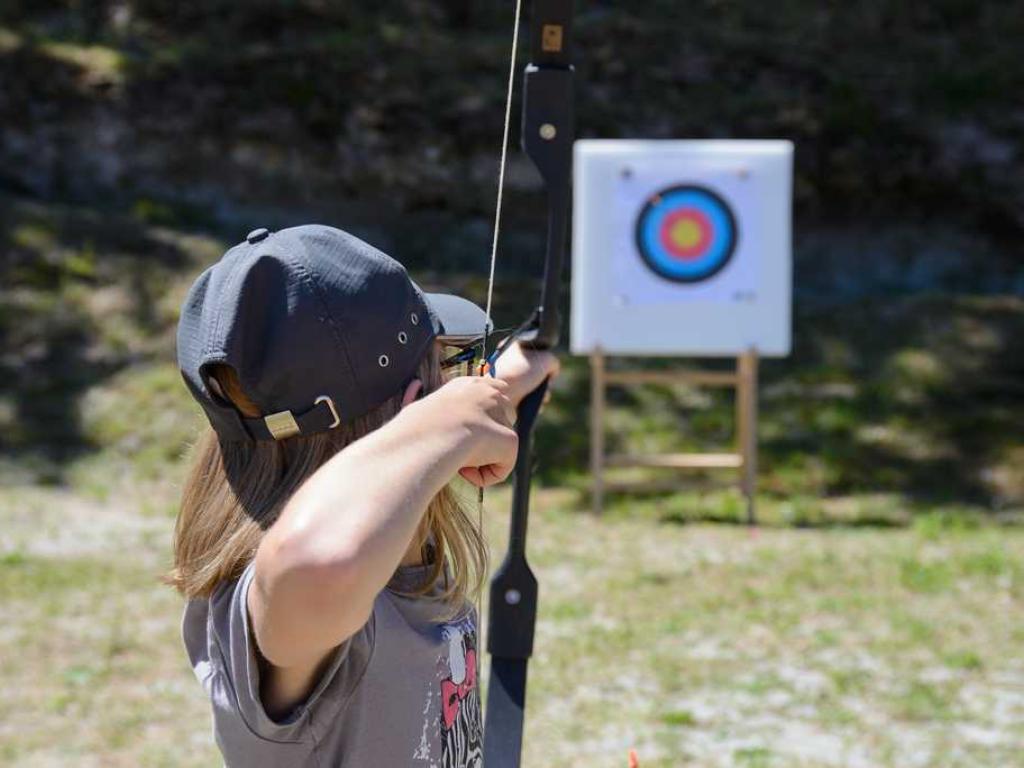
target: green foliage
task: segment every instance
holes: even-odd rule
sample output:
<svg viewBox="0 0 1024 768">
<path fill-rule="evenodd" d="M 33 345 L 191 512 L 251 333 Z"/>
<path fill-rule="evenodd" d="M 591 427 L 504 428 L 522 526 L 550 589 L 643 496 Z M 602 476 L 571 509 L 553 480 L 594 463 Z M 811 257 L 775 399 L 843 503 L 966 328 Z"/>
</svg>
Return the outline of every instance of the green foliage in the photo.
<svg viewBox="0 0 1024 768">
<path fill-rule="evenodd" d="M 953 580 L 953 575 L 948 565 L 943 562 L 929 563 L 907 558 L 900 563 L 901 584 L 908 589 L 915 592 L 930 593 L 940 592 L 949 588 Z"/>
<path fill-rule="evenodd" d="M 735 764 L 747 768 L 768 768 L 775 763 L 773 751 L 765 747 L 749 747 L 736 750 L 733 753 Z"/>
<path fill-rule="evenodd" d="M 953 651 L 945 656 L 945 663 L 952 668 L 957 669 L 971 671 L 976 671 L 984 668 L 983 660 L 979 654 L 970 650 Z"/>
<path fill-rule="evenodd" d="M 175 212 L 171 206 L 148 198 L 138 198 L 132 208 L 132 213 L 141 223 L 168 226 L 173 226 L 176 222 Z"/>
<path fill-rule="evenodd" d="M 310 218 L 338 221 L 401 257 L 425 282 L 482 297 L 493 187 L 494 152 L 501 119 L 511 9 L 470 3 L 401 1 L 375 6 L 282 0 L 245 4 L 134 0 L 128 3 L 8 3 L 0 13 L 0 69 L 10 110 L 0 228 L 0 334 L 11 354 L 0 359 L 0 448 L 41 480 L 80 476 L 67 465 L 93 452 L 137 462 L 152 476 L 178 456 L 188 433 L 187 408 L 141 373 L 135 390 L 130 372 L 170 367 L 177 307 L 191 278 L 249 228 Z M 1024 304 L 1011 295 L 1022 280 L 1014 244 L 1020 241 L 1019 179 L 1008 171 L 1021 143 L 1005 99 L 1024 88 L 1016 42 L 1024 16 L 1014 4 L 846 5 L 703 3 L 681 25 L 675 0 L 653 0 L 638 11 L 581 2 L 576 19 L 580 136 L 775 136 L 796 141 L 797 240 L 795 355 L 763 365 L 761 482 L 767 519 L 790 525 L 903 525 L 922 508 L 964 519 L 979 511 L 1018 510 L 1024 497 L 1024 457 L 1018 426 L 1024 419 L 1016 360 L 1024 353 Z M 730 397 L 682 386 L 613 392 L 608 446 L 614 451 L 729 450 L 733 441 Z M 538 435 L 539 476 L 586 493 L 588 374 L 584 361 L 568 361 Z M 535 181 L 521 174 L 508 196 L 496 316 L 503 325 L 524 315 L 536 290 L 542 228 Z M 665 520 L 741 522 L 744 501 L 730 492 L 611 500 L 624 511 L 645 506 Z M 95 405 L 124 394 L 139 414 L 137 434 L 113 406 Z M 164 418 L 170 422 L 166 448 L 157 447 Z"/>
<path fill-rule="evenodd" d="M 896 716 L 906 720 L 935 722 L 953 719 L 954 714 L 950 702 L 952 697 L 950 691 L 936 685 L 918 681 L 914 681 L 902 692 L 896 701 Z"/>
<path fill-rule="evenodd" d="M 80 148 L 49 147 L 62 158 L 47 168 L 53 187 L 131 198 L 136 181 L 151 173 L 177 199 L 193 199 L 193 186 L 217 189 L 219 198 L 273 204 L 357 197 L 372 204 L 397 199 L 405 213 L 427 209 L 455 213 L 450 232 L 469 216 L 489 215 L 493 179 L 475 169 L 492 155 L 499 130 L 512 8 L 498 4 L 402 0 L 381 4 L 327 3 L 292 0 L 246 3 L 134 0 L 124 3 L 6 3 L 0 14 L 0 66 L 17 86 L 11 92 L 18 128 L 29 136 L 57 120 L 91 131 L 96 111 L 114 107 L 132 118 L 121 125 L 128 145 L 148 148 L 138 167 L 126 156 L 128 181 L 87 181 Z M 893 3 L 819 6 L 812 3 L 700 3 L 681 22 L 678 2 L 657 0 L 636 9 L 580 2 L 576 20 L 580 129 L 586 137 L 789 137 L 798 145 L 796 187 L 801 216 L 832 222 L 855 216 L 865 222 L 954 219 L 976 232 L 1014 236 L 1024 224 L 1013 201 L 1020 182 L 1006 167 L 1021 144 L 1010 105 L 1024 78 L 1015 41 L 1024 29 L 1024 14 L 1014 3 L 930 4 L 909 10 Z M 533 220 L 529 199 L 513 193 L 507 202 L 513 220 Z M 13 172 L 26 183 L 43 165 L 32 151 Z M 540 237 L 512 248 L 528 255 Z"/>
<path fill-rule="evenodd" d="M 795 319 L 796 347 L 791 359 L 764 362 L 761 375 L 760 474 L 764 519 L 798 525 L 845 524 L 904 525 L 915 507 L 893 503 L 901 495 L 934 516 L 920 523 L 922 533 L 945 526 L 971 526 L 980 508 L 1019 510 L 1024 502 L 1024 485 L 1018 480 L 1024 463 L 1019 424 L 1024 423 L 1024 391 L 1018 385 L 1017 362 L 1024 354 L 1024 302 L 1015 297 L 930 297 L 877 299 L 840 307 L 799 309 Z M 610 389 L 607 440 L 609 453 L 732 450 L 733 401 L 730 396 L 683 386 Z M 566 425 L 588 425 L 586 360 L 569 360 L 564 382 L 557 382 L 553 421 L 539 422 L 540 468 L 551 482 L 565 482 L 566 470 L 584 471 L 588 460 L 586 443 L 565 444 Z M 664 516 L 681 521 L 688 519 L 743 520 L 742 500 L 733 494 L 712 493 L 621 499 L 625 512 L 639 504 L 658 504 Z M 611 472 L 609 477 L 630 480 L 668 478 L 670 470 Z M 679 364 L 669 359 L 642 362 L 659 370 Z"/>
<path fill-rule="evenodd" d="M 684 710 L 676 710 L 667 712 L 661 715 L 661 721 L 667 725 L 678 727 L 690 727 L 695 726 L 699 723 L 696 718 L 691 712 Z"/>
</svg>

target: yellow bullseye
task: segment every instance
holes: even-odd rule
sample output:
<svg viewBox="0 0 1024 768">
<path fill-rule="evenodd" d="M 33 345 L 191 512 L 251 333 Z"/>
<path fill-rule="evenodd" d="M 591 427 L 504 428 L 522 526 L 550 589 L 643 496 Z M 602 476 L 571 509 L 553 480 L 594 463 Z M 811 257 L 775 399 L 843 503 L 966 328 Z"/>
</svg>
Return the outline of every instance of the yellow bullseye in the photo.
<svg viewBox="0 0 1024 768">
<path fill-rule="evenodd" d="M 684 249 L 692 249 L 701 241 L 701 229 L 698 223 L 692 219 L 688 218 L 684 218 L 676 222 L 672 225 L 669 233 L 671 241 L 677 248 Z"/>
</svg>

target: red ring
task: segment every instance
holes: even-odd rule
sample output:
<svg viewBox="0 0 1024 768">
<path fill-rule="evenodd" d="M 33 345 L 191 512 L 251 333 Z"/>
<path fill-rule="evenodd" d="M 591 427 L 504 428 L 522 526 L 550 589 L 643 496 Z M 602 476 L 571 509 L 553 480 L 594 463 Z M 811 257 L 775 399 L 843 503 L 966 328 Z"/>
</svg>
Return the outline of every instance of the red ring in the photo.
<svg viewBox="0 0 1024 768">
<path fill-rule="evenodd" d="M 677 259 L 690 261 L 703 256 L 712 241 L 712 225 L 706 214 L 697 208 L 691 207 L 685 207 L 673 211 L 665 216 L 660 232 L 661 243 L 669 255 Z M 698 227 L 700 234 L 698 241 L 691 247 L 681 247 L 672 242 L 671 233 L 674 226 L 681 220 L 692 220 Z"/>
</svg>

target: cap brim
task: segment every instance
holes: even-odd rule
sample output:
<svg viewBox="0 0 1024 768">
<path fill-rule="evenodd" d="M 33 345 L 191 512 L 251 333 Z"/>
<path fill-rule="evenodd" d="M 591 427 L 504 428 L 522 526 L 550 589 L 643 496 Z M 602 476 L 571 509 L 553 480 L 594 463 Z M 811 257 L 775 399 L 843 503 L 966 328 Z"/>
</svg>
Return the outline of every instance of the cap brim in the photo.
<svg viewBox="0 0 1024 768">
<path fill-rule="evenodd" d="M 485 311 L 469 300 L 451 294 L 423 293 L 431 312 L 436 334 L 441 340 L 457 344 L 470 342 L 483 336 L 485 329 L 489 332 L 492 328 Z"/>
</svg>

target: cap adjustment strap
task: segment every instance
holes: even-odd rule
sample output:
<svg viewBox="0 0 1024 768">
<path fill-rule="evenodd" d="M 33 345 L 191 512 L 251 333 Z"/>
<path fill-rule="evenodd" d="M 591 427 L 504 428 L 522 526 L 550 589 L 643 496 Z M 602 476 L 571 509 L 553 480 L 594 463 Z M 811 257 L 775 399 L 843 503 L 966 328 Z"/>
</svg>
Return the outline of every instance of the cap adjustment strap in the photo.
<svg viewBox="0 0 1024 768">
<path fill-rule="evenodd" d="M 298 416 L 288 409 L 260 418 L 243 418 L 243 423 L 248 433 L 256 440 L 281 440 L 298 434 L 308 435 L 336 428 L 342 421 L 331 397 L 324 395 L 317 398 L 313 407 Z"/>
<path fill-rule="evenodd" d="M 286 410 L 265 416 L 264 421 L 267 428 L 275 440 L 280 440 L 300 433 L 300 429 L 293 416 L 291 411 Z"/>
</svg>

